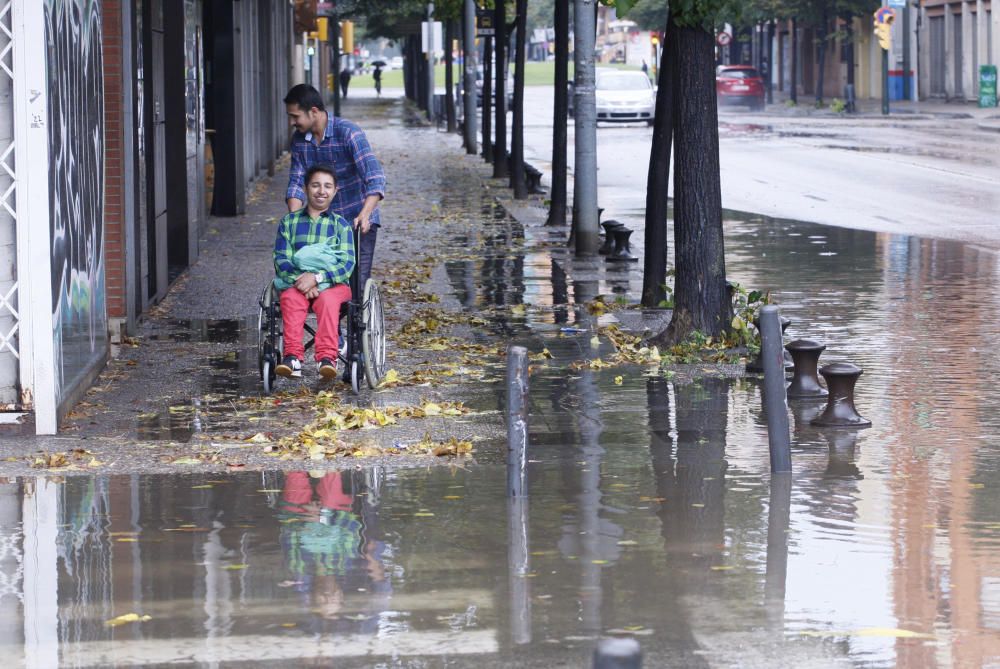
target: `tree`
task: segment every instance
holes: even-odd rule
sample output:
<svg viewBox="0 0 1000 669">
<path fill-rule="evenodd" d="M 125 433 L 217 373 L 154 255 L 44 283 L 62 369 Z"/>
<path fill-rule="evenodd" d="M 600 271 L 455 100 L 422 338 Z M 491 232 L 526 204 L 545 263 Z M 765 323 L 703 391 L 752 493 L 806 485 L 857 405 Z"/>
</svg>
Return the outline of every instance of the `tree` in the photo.
<svg viewBox="0 0 1000 669">
<path fill-rule="evenodd" d="M 656 344 L 672 344 L 683 340 L 696 331 L 715 338 L 731 328 L 732 308 L 726 284 L 719 167 L 718 126 L 714 68 L 715 25 L 724 12 L 731 16 L 740 14 L 737 0 L 671 0 L 666 18 L 664 62 L 661 66 L 654 133 L 647 189 L 646 248 L 647 259 L 644 271 L 643 304 L 656 307 L 663 298 L 666 256 L 666 208 L 662 198 L 667 188 L 667 173 L 672 147 L 676 145 L 674 177 L 674 220 L 675 262 L 674 309 L 669 327 L 651 340 Z M 619 16 L 631 9 L 632 0 L 616 0 Z"/>
<path fill-rule="evenodd" d="M 568 50 L 569 28 L 569 0 L 555 0 L 554 13 L 555 41 L 555 64 L 553 138 L 552 161 L 552 180 L 550 193 L 551 203 L 546 225 L 562 226 L 566 224 L 567 194 L 567 126 L 566 121 L 568 114 Z"/>
</svg>

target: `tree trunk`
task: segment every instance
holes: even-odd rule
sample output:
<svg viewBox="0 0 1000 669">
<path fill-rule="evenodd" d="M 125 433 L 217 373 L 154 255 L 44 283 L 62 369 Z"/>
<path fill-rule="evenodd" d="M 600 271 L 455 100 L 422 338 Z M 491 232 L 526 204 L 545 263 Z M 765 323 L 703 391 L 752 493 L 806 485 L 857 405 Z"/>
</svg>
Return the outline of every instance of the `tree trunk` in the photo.
<svg viewBox="0 0 1000 669">
<path fill-rule="evenodd" d="M 597 182 L 595 73 L 594 51 L 595 47 L 595 0 L 575 0 L 574 18 L 575 36 L 574 61 L 575 164 L 574 173 L 574 205 L 573 228 L 575 252 L 579 256 L 596 254 L 600 244 L 598 217 Z"/>
<path fill-rule="evenodd" d="M 463 103 L 464 107 L 463 120 L 464 141 L 467 154 L 474 156 L 477 152 L 477 120 L 475 94 L 475 81 L 477 66 L 477 49 L 475 43 L 475 4 L 473 0 L 464 0 L 463 13 Z"/>
<path fill-rule="evenodd" d="M 551 203 L 546 225 L 564 226 L 566 222 L 567 196 L 567 137 L 568 105 L 568 48 L 569 26 L 569 0 L 555 0 L 554 24 L 555 36 L 555 74 L 552 163 Z"/>
<path fill-rule="evenodd" d="M 485 37 L 483 62 L 484 68 L 481 91 L 481 99 L 483 134 L 483 155 L 487 163 L 492 163 L 494 155 L 492 132 L 492 87 L 493 37 Z"/>
<path fill-rule="evenodd" d="M 642 305 L 651 308 L 657 307 L 666 296 L 665 290 L 668 246 L 667 231 L 669 172 L 671 156 L 674 121 L 675 88 L 678 74 L 676 49 L 677 37 L 669 10 L 663 46 L 665 56 L 659 69 L 651 152 L 647 181 L 644 240 L 645 250 L 643 274 Z"/>
<path fill-rule="evenodd" d="M 827 47 L 827 21 L 825 16 L 823 16 L 819 27 L 817 60 L 818 68 L 815 96 L 816 107 L 822 106 L 824 94 L 823 92 L 824 84 L 825 62 Z"/>
<path fill-rule="evenodd" d="M 695 331 L 716 338 L 730 327 L 732 309 L 727 290 L 724 253 L 719 162 L 718 122 L 713 64 L 714 48 L 713 35 L 703 29 L 680 27 L 676 29 L 677 95 L 674 106 L 676 151 L 674 189 L 675 284 L 674 289 L 675 306 L 671 323 L 665 331 L 652 340 L 656 343 L 670 344 L 682 341 Z"/>
<path fill-rule="evenodd" d="M 519 200 L 528 198 L 528 191 L 525 175 L 524 156 L 524 94 L 526 55 L 526 26 L 527 0 L 516 0 L 516 26 L 515 73 L 513 99 L 512 158 L 512 183 L 514 198 Z"/>
<path fill-rule="evenodd" d="M 791 75 L 790 98 L 793 103 L 797 104 L 798 74 L 798 64 L 799 56 L 798 51 L 799 47 L 798 42 L 797 19 L 792 18 L 792 36 Z"/>
<path fill-rule="evenodd" d="M 768 24 L 767 29 L 767 44 L 766 48 L 767 56 L 767 69 L 765 81 L 767 96 L 767 104 L 773 103 L 773 43 L 775 31 L 775 20 L 772 19 Z"/>
<path fill-rule="evenodd" d="M 456 117 L 454 87 L 453 58 L 453 51 L 452 47 L 455 37 L 454 21 L 448 18 L 445 22 L 445 43 L 444 47 L 445 63 L 445 86 L 446 90 L 445 99 L 445 105 L 447 132 L 452 133 L 456 131 Z"/>
<path fill-rule="evenodd" d="M 495 69 L 494 75 L 495 79 L 494 94 L 495 137 L 493 169 L 493 178 L 506 178 L 509 173 L 507 154 L 506 84 L 508 39 L 506 27 L 506 0 L 495 0 L 494 23 L 495 37 L 494 41 Z"/>
</svg>

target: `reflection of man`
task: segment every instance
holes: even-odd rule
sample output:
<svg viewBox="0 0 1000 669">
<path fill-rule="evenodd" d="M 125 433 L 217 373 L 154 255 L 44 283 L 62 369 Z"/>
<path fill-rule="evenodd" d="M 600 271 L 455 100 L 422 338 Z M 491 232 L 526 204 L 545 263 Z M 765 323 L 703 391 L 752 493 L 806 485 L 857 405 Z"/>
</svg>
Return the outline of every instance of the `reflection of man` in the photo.
<svg viewBox="0 0 1000 669">
<path fill-rule="evenodd" d="M 359 280 L 358 286 L 362 291 L 370 274 L 380 217 L 378 205 L 384 197 L 385 176 L 364 132 L 354 123 L 328 114 L 318 91 L 310 85 L 300 84 L 293 87 L 284 99 L 290 123 L 295 129 L 291 143 L 291 162 L 286 200 L 290 212 L 302 208 L 305 198 L 303 178 L 307 169 L 315 164 L 328 164 L 334 167 L 338 191 L 330 205 L 330 211 L 341 215 L 361 230 L 360 246 L 358 250 Z"/>
<path fill-rule="evenodd" d="M 336 619 L 344 607 L 345 589 L 352 593 L 358 590 L 372 593 L 371 601 L 389 585 L 379 556 L 381 544 L 367 535 L 365 521 L 354 509 L 362 503 L 347 486 L 351 474 L 334 471 L 309 473 L 301 471 L 287 473 L 281 499 L 281 543 L 288 568 L 296 579 L 295 584 L 304 594 L 310 595 L 314 609 L 323 619 Z M 359 576 L 364 580 L 361 584 L 356 582 Z"/>
</svg>

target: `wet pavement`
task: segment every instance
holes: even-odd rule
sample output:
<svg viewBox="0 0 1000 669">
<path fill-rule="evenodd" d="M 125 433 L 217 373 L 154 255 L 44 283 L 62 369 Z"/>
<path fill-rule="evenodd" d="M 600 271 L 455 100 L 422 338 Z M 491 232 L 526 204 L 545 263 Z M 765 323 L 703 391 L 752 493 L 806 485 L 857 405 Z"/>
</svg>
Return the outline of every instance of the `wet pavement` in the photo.
<svg viewBox="0 0 1000 669">
<path fill-rule="evenodd" d="M 613 320 L 655 327 L 657 316 L 626 309 L 596 318 L 584 306 L 597 295 L 636 295 L 640 269 L 568 259 L 557 232 L 494 207 L 494 187 L 418 200 L 429 188 L 413 189 L 408 234 L 425 225 L 444 240 L 425 284 L 452 313 L 475 313 L 482 320 L 461 325 L 471 342 L 517 342 L 542 355 L 531 362 L 529 495 L 521 501 L 504 497 L 501 363 L 443 385 L 394 388 L 361 399 L 373 406 L 460 397 L 474 413 L 435 424 L 442 434 L 480 435 L 473 457 L 434 461 L 445 466 L 401 469 L 379 460 L 274 461 L 256 471 L 185 471 L 184 466 L 50 472 L 0 481 L 0 654 L 28 667 L 155 666 L 586 666 L 599 636 L 632 636 L 641 642 L 648 666 L 835 667 L 980 667 L 1000 662 L 1000 487 L 1000 412 L 993 388 L 1000 332 L 997 253 L 980 246 L 727 213 L 727 268 L 731 279 L 751 289 L 770 290 L 790 322 L 787 337 L 816 339 L 828 345 L 820 362 L 849 361 L 863 367 L 855 404 L 874 426 L 859 431 L 810 426 L 823 402 L 790 401 L 794 474 L 770 476 L 760 379 L 710 367 L 694 370 L 586 364 L 612 355 L 606 338 L 592 345 L 594 331 Z M 187 351 L 182 367 L 213 367 L 210 375 L 195 375 L 176 397 L 148 393 L 128 412 L 107 398 L 94 427 L 79 418 L 76 444 L 112 438 L 104 414 L 127 436 L 171 448 L 251 434 L 263 423 L 300 427 L 305 408 L 292 393 L 263 413 L 248 413 L 254 391 L 252 301 L 240 297 L 238 317 L 216 304 L 172 299 L 134 347 L 101 397 L 114 397 L 121 385 L 150 383 L 141 370 Z M 405 348 L 397 341 L 394 362 L 408 372 L 447 352 Z M 387 259 L 414 258 L 412 245 L 384 236 Z M 411 318 L 415 292 L 398 298 L 397 324 Z M 212 282 L 214 269 L 191 272 L 185 290 Z M 439 136 L 428 128 L 409 135 L 412 145 L 426 147 Z M 377 440 L 425 430 L 420 424 Z M 463 163 L 479 179 L 486 167 Z"/>
</svg>

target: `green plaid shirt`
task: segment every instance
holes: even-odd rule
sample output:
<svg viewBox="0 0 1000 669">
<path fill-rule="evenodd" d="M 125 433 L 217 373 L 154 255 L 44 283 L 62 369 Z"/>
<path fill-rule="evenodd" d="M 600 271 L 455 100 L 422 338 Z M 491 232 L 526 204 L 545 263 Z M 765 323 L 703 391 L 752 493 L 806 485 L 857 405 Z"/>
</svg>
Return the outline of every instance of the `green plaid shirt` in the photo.
<svg viewBox="0 0 1000 669">
<path fill-rule="evenodd" d="M 356 258 L 352 227 L 341 215 L 323 212 L 316 218 L 310 218 L 305 207 L 284 216 L 279 225 L 273 253 L 276 275 L 291 285 L 304 271 L 295 264 L 294 257 L 295 253 L 305 246 L 320 243 L 328 244 L 337 260 L 322 272 L 326 281 L 332 284 L 347 283 L 355 267 Z"/>
</svg>

